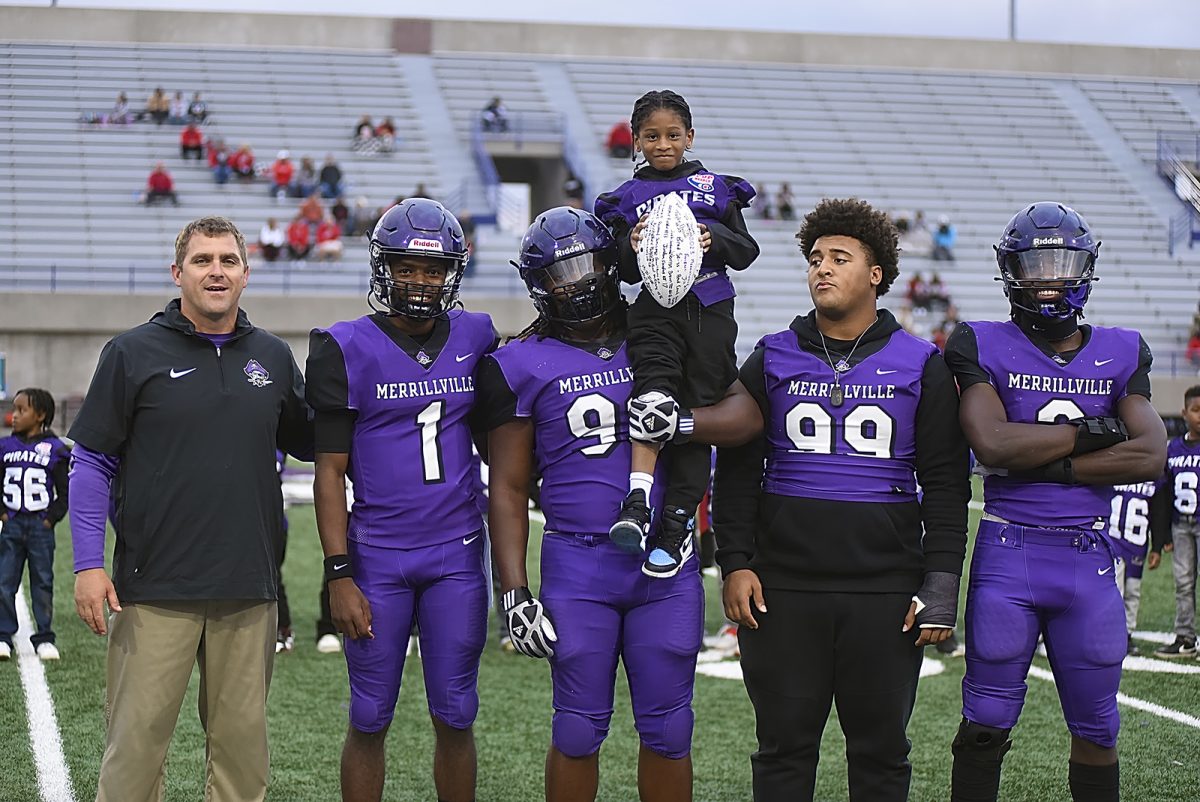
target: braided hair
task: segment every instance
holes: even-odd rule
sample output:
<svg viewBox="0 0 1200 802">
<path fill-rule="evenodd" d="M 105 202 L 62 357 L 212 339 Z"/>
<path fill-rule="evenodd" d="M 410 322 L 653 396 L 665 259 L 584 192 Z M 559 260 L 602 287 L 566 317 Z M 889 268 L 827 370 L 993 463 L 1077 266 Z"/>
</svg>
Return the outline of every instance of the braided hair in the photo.
<svg viewBox="0 0 1200 802">
<path fill-rule="evenodd" d="M 53 434 L 50 428 L 53 422 L 55 414 L 55 402 L 52 394 L 44 389 L 31 387 L 18 390 L 15 395 L 25 395 L 27 401 L 34 412 L 44 416 L 42 423 L 42 431 L 48 434 Z"/>
<path fill-rule="evenodd" d="M 635 101 L 630 121 L 632 134 L 635 140 L 641 127 L 653 112 L 659 110 L 665 110 L 673 112 L 679 116 L 685 129 L 691 130 L 693 126 L 690 107 L 685 99 L 676 92 L 669 90 L 654 90 L 646 93 Z M 630 157 L 636 163 L 637 153 L 636 148 Z"/>
<path fill-rule="evenodd" d="M 518 333 L 507 338 L 506 342 L 517 340 L 524 340 L 530 337 L 539 339 L 551 336 L 562 339 L 565 332 L 565 326 L 556 323 L 540 314 Z M 608 321 L 613 324 L 623 326 L 625 322 L 625 317 L 629 303 L 622 298 L 607 313 Z"/>
</svg>

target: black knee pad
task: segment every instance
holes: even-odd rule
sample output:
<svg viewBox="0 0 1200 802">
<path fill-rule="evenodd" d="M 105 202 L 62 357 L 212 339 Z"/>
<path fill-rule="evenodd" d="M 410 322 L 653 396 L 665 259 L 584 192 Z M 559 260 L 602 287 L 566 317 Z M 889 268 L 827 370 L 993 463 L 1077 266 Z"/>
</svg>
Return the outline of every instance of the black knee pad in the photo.
<svg viewBox="0 0 1200 802">
<path fill-rule="evenodd" d="M 964 718 L 952 743 L 952 750 L 956 756 L 998 760 L 1002 759 L 1011 746 L 1011 742 L 1008 738 L 1012 728 L 1003 729 L 981 725 Z"/>
</svg>

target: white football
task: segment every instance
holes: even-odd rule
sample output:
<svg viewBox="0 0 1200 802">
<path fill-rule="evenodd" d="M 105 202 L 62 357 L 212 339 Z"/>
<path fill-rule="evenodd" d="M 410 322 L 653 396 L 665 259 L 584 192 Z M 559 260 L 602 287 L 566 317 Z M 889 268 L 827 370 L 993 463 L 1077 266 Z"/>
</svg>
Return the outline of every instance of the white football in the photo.
<svg viewBox="0 0 1200 802">
<path fill-rule="evenodd" d="M 680 302 L 691 288 L 699 272 L 703 255 L 699 240 L 699 230 L 695 217 L 685 201 L 676 194 L 668 194 L 661 197 L 650 212 L 639 243 L 638 262 L 644 286 L 661 306 L 669 308 Z"/>
</svg>

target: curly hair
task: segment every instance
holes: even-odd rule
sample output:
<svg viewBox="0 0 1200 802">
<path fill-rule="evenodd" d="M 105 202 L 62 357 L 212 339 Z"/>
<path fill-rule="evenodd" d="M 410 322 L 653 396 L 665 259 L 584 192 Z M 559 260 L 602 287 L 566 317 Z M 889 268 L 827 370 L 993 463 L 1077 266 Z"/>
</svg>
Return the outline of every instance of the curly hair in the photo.
<svg viewBox="0 0 1200 802">
<path fill-rule="evenodd" d="M 874 209 L 865 200 L 851 199 L 824 199 L 804 219 L 796 238 L 807 261 L 817 240 L 824 236 L 842 235 L 856 239 L 864 246 L 869 264 L 882 267 L 882 280 L 876 287 L 876 297 L 886 294 L 899 274 L 898 261 L 898 230 L 886 213 Z"/>
</svg>

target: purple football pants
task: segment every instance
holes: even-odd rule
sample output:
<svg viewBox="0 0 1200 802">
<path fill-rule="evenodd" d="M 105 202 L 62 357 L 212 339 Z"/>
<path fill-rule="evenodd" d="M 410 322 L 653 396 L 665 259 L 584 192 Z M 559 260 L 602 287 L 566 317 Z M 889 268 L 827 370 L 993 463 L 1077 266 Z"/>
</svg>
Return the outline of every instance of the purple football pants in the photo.
<svg viewBox="0 0 1200 802">
<path fill-rule="evenodd" d="M 703 635 L 703 591 L 697 560 L 693 559 L 672 579 L 652 579 L 640 572 L 643 557 L 623 552 L 605 536 L 547 533 L 543 539 L 540 596 L 556 629 L 558 640 L 551 663 L 553 686 L 553 745 L 568 757 L 583 757 L 597 752 L 607 734 L 614 704 L 614 687 L 618 658 L 622 658 L 629 683 L 635 725 L 642 743 L 659 755 L 676 760 L 689 754 L 694 720 L 691 706 L 697 658 Z"/>
<path fill-rule="evenodd" d="M 349 541 L 348 550 L 357 583 L 370 605 L 374 638 L 346 639 L 345 648 L 351 695 L 350 722 L 359 732 L 378 732 L 390 724 L 398 697 L 407 648 L 414 617 L 418 623 L 422 665 L 429 712 L 452 728 L 464 729 L 472 725 L 479 707 L 477 684 L 480 659 L 486 641 L 488 588 L 484 563 L 483 532 L 446 543 L 412 550 L 383 548 Z"/>
<path fill-rule="evenodd" d="M 1042 634 L 1070 733 L 1106 748 L 1115 746 L 1119 725 L 1116 698 L 1127 644 L 1122 596 L 1115 583 L 1112 553 L 1097 533 L 1080 530 L 1035 528 L 984 520 L 979 525 L 969 579 L 966 615 L 966 672 L 963 682 L 963 716 L 977 724 L 1009 729 L 1017 722 L 1027 690 L 1026 679 L 1038 638 Z"/>
</svg>

